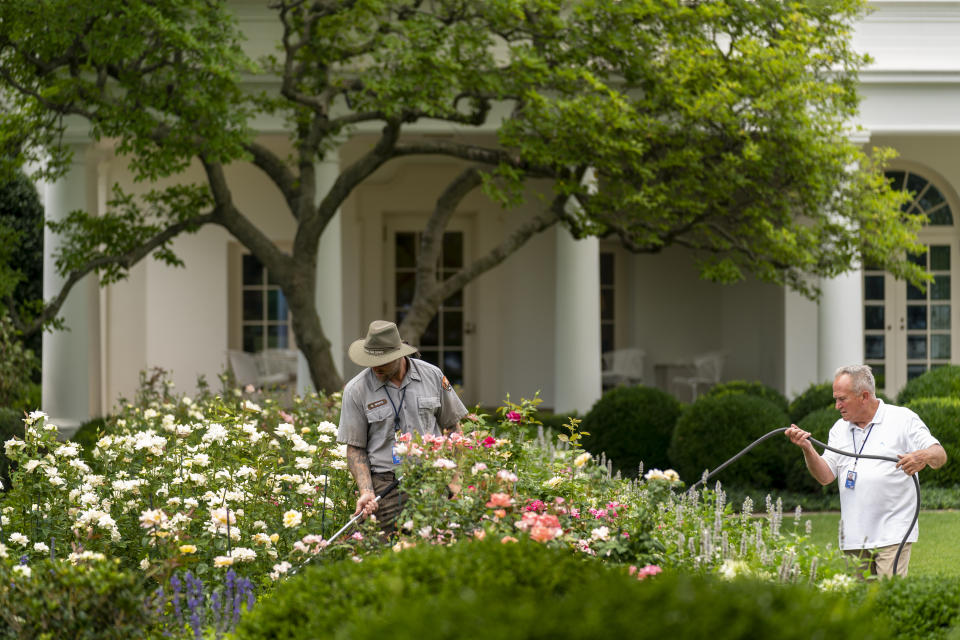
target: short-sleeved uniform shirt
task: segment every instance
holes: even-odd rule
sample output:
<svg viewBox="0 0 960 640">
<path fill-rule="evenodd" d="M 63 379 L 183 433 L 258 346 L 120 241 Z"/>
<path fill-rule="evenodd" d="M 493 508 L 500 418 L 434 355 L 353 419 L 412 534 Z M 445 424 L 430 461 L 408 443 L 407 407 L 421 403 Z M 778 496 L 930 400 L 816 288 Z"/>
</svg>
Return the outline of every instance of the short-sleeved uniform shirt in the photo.
<svg viewBox="0 0 960 640">
<path fill-rule="evenodd" d="M 857 459 L 826 450 L 822 456 L 837 477 L 841 502 L 842 526 L 840 533 L 840 548 L 846 550 L 875 548 L 899 544 L 910 526 L 916 509 L 916 491 L 913 479 L 889 461 L 870 459 Z M 929 447 L 939 443 L 919 417 L 910 409 L 886 404 L 881 400 L 872 422 L 862 429 L 842 418 L 835 423 L 829 432 L 828 445 L 839 450 L 897 458 L 897 454 L 904 454 Z M 855 471 L 856 477 L 853 489 L 846 486 L 848 471 Z M 918 537 L 918 527 L 914 526 L 907 542 L 915 542 Z"/>
<path fill-rule="evenodd" d="M 399 413 L 399 431 L 436 435 L 453 428 L 468 412 L 452 386 L 439 368 L 422 360 L 407 358 L 408 370 L 399 388 L 390 382 L 380 381 L 369 367 L 349 381 L 344 388 L 338 434 L 338 442 L 366 449 L 370 460 L 371 472 L 386 472 L 394 469 L 393 450 L 395 439 L 395 422 Z"/>
</svg>

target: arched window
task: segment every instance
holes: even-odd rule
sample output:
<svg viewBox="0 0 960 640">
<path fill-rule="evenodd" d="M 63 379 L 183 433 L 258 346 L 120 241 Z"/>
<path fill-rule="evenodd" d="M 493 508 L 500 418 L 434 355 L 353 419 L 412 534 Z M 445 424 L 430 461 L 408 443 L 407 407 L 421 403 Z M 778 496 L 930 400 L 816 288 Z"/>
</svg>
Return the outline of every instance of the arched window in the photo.
<svg viewBox="0 0 960 640">
<path fill-rule="evenodd" d="M 929 218 L 928 226 L 953 226 L 953 218 L 951 209 L 947 200 L 938 188 L 921 175 L 908 171 L 898 170 L 896 171 L 888 171 L 884 174 L 890 182 L 893 189 L 901 191 L 905 190 L 914 195 L 913 199 L 903 204 L 903 211 L 911 214 L 924 213 Z"/>
</svg>

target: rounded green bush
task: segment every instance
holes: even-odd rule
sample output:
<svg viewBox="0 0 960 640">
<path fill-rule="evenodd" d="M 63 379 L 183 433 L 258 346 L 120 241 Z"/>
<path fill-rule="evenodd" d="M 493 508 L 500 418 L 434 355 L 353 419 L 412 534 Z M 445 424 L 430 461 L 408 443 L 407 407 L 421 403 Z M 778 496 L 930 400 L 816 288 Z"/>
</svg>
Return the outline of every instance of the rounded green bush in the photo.
<svg viewBox="0 0 960 640">
<path fill-rule="evenodd" d="M 932 369 L 908 382 L 897 396 L 897 403 L 904 406 L 916 398 L 939 397 L 960 397 L 960 365 L 949 365 Z"/>
<path fill-rule="evenodd" d="M 786 411 L 788 407 L 788 402 L 785 396 L 777 390 L 758 381 L 752 382 L 739 380 L 718 384 L 711 388 L 705 395 L 708 396 L 716 396 L 734 393 L 743 393 L 762 397 L 772 402 Z"/>
<path fill-rule="evenodd" d="M 343 562 L 307 571 L 279 586 L 240 621 L 235 635 L 240 640 L 349 638 L 355 640 L 387 637 L 396 640 L 551 638 L 558 640 L 593 637 L 688 640 L 719 635 L 732 639 L 760 638 L 803 639 L 814 637 L 887 638 L 886 630 L 879 628 L 868 605 L 854 607 L 846 601 L 803 586 L 781 586 L 745 580 L 722 581 L 704 576 L 663 573 L 638 581 L 624 570 L 530 542 L 507 544 L 494 541 L 460 543 L 451 547 L 425 545 L 359 563 Z"/>
<path fill-rule="evenodd" d="M 788 415 L 780 406 L 762 397 L 744 394 L 729 394 L 717 396 L 703 396 L 689 407 L 678 420 L 669 449 L 669 458 L 683 480 L 690 484 L 699 480 L 704 470 L 716 468 L 757 439 L 772 430 L 788 426 Z M 795 452 L 795 447 L 783 437 L 775 437 L 763 443 L 729 466 L 713 479 L 734 486 L 766 487 L 772 489 L 785 489 L 784 467 Z"/>
<path fill-rule="evenodd" d="M 625 387 L 621 386 L 604 393 L 582 420 L 580 429 L 591 434 L 585 437 L 585 448 L 598 456 L 602 451 L 624 475 L 635 476 L 641 461 L 645 468 L 665 468 L 670 465 L 667 451 L 674 427 L 681 412 L 681 405 L 673 396 L 658 389 L 644 386 Z"/>
<path fill-rule="evenodd" d="M 859 595 L 871 600 L 881 618 L 881 623 L 890 629 L 894 637 L 900 640 L 928 640 L 932 638 L 956 637 L 956 633 L 946 636 L 949 631 L 960 623 L 960 578 L 953 576 L 911 576 L 905 579 L 883 580 L 869 584 Z"/>
<path fill-rule="evenodd" d="M 798 424 L 806 416 L 814 411 L 821 409 L 834 407 L 835 403 L 833 396 L 832 382 L 825 382 L 818 384 L 812 384 L 792 401 L 789 406 L 789 412 L 791 423 Z"/>
<path fill-rule="evenodd" d="M 823 486 L 811 476 L 806 466 L 802 452 L 799 448 L 791 444 L 792 452 L 792 457 L 785 468 L 787 489 L 792 491 L 803 492 L 823 492 L 832 490 L 833 485 Z M 823 443 L 828 443 L 829 433 L 831 428 L 839 418 L 839 413 L 834 407 L 825 407 L 810 412 L 801 420 L 796 425 L 812 434 L 813 438 Z M 823 452 L 820 447 L 816 447 L 819 453 Z"/>
<path fill-rule="evenodd" d="M 939 441 L 946 451 L 950 462 L 939 469 L 924 469 L 920 475 L 923 483 L 943 487 L 951 487 L 960 484 L 960 466 L 955 462 L 960 456 L 960 397 L 940 397 L 936 398 L 918 398 L 905 405 L 917 414 Z"/>
</svg>

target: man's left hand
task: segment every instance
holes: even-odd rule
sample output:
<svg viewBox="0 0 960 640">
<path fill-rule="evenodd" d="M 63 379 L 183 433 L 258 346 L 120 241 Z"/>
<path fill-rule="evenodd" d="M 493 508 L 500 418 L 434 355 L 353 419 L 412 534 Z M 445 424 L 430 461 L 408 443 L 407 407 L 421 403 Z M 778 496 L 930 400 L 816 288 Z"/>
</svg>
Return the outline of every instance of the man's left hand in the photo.
<svg viewBox="0 0 960 640">
<path fill-rule="evenodd" d="M 921 450 L 912 452 L 907 454 L 898 454 L 899 462 L 897 462 L 896 467 L 904 471 L 906 474 L 911 476 L 923 469 L 927 466 L 927 456 L 925 452 Z"/>
</svg>

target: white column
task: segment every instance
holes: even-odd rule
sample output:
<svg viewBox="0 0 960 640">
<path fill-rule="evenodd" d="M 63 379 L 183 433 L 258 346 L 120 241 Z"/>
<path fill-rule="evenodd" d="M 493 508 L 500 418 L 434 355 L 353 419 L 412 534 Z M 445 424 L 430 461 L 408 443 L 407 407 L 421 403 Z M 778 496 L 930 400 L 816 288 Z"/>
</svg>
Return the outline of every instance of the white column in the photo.
<svg viewBox="0 0 960 640">
<path fill-rule="evenodd" d="M 599 262 L 599 239 L 592 237 L 576 241 L 565 227 L 558 225 L 556 229 L 556 247 L 555 360 L 554 411 L 559 412 L 578 411 L 581 415 L 587 412 L 601 395 L 600 285 Z"/>
<path fill-rule="evenodd" d="M 818 314 L 818 376 L 820 381 L 831 381 L 834 373 L 838 367 L 851 364 L 862 364 L 864 356 L 863 329 L 862 274 L 859 268 L 838 277 L 821 282 L 822 296 L 819 303 Z"/>
<path fill-rule="evenodd" d="M 58 314 L 65 320 L 66 330 L 43 333 L 42 360 L 42 407 L 52 422 L 61 427 L 61 431 L 68 434 L 99 411 L 99 314 L 98 283 L 95 275 L 90 274 L 73 286 Z M 77 145 L 74 149 L 74 158 L 66 174 L 57 182 L 44 185 L 44 206 L 46 220 L 62 220 L 72 211 L 80 209 L 89 211 L 87 166 L 85 160 L 86 145 Z M 44 236 L 43 298 L 48 301 L 58 294 L 65 280 L 56 270 L 54 254 L 64 241 L 45 227 Z"/>
<path fill-rule="evenodd" d="M 343 334 L 343 297 L 342 278 L 343 272 L 342 249 L 342 213 L 338 210 L 325 229 L 321 237 L 318 249 L 316 287 L 316 305 L 322 328 L 331 345 L 331 354 L 339 375 L 343 375 L 344 368 L 345 348 Z M 326 158 L 321 162 L 315 164 L 317 186 L 316 204 L 321 201 L 340 174 L 339 156 L 337 152 L 332 152 L 333 157 Z M 297 394 L 304 395 L 314 390 L 306 360 L 301 351 L 298 356 Z"/>
</svg>

